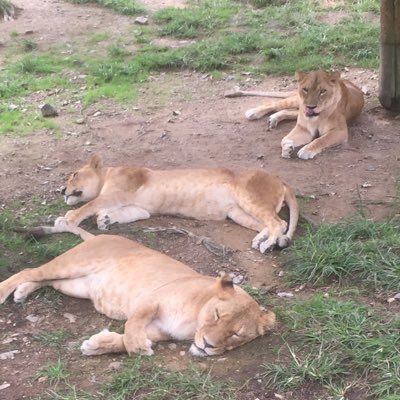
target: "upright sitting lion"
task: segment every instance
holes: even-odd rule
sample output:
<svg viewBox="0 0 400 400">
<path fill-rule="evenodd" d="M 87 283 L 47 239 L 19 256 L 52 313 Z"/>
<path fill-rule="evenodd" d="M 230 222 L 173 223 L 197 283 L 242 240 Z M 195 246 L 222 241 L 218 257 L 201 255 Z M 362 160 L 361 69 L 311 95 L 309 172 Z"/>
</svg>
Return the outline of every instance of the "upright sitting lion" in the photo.
<svg viewBox="0 0 400 400">
<path fill-rule="evenodd" d="M 96 215 L 99 229 L 107 229 L 111 223 L 126 223 L 148 218 L 154 214 L 163 214 L 178 215 L 203 220 L 222 220 L 228 218 L 245 227 L 259 232 L 252 241 L 253 248 L 258 249 L 263 253 L 276 245 L 282 248 L 288 245 L 294 234 L 299 214 L 298 206 L 294 192 L 279 178 L 266 172 L 258 170 L 235 171 L 226 169 L 201 169 L 153 170 L 142 167 L 103 167 L 101 158 L 95 155 L 87 164 L 72 174 L 63 193 L 67 204 L 72 205 L 82 202 L 87 203 L 77 209 L 68 211 L 65 216 L 67 221 L 77 226 L 86 218 Z M 277 215 L 285 201 L 290 209 L 289 225 Z"/>
<path fill-rule="evenodd" d="M 234 285 L 226 275 L 218 278 L 200 275 L 185 265 L 165 255 L 122 237 L 109 235 L 94 236 L 89 233 L 69 224 L 63 219 L 57 225 L 58 232 L 66 231 L 78 234 L 86 241 L 38 268 L 23 270 L 0 283 L 0 305 L 14 292 L 14 301 L 20 302 L 38 288 L 48 285 L 68 295 L 92 300 L 96 310 L 113 319 L 127 320 L 123 335 L 105 330 L 84 341 L 80 349 L 86 356 L 117 352 L 139 353 L 149 355 L 153 354 L 152 343 L 168 339 L 194 340 L 189 352 L 199 356 L 217 355 L 246 343 L 263 334 L 274 326 L 275 318 L 274 313 L 262 310 L 255 300 L 242 289 Z"/>
<path fill-rule="evenodd" d="M 298 151 L 298 157 L 304 159 L 311 159 L 324 150 L 330 147 L 345 143 L 348 139 L 348 129 L 347 124 L 359 115 L 364 105 L 364 100 L 362 91 L 350 81 L 340 78 L 340 72 L 329 72 L 322 70 L 317 70 L 309 73 L 297 72 L 295 77 L 298 81 L 298 92 L 285 99 L 267 103 L 246 112 L 246 117 L 251 120 L 260 118 L 267 114 L 275 112 L 270 118 L 270 126 L 274 127 L 281 121 L 285 119 L 297 119 L 296 125 L 290 133 L 281 140 L 282 157 L 289 158 L 296 147 L 304 146 Z M 247 93 L 238 91 L 230 95 L 244 95 Z M 273 97 L 273 93 L 268 94 Z"/>
</svg>

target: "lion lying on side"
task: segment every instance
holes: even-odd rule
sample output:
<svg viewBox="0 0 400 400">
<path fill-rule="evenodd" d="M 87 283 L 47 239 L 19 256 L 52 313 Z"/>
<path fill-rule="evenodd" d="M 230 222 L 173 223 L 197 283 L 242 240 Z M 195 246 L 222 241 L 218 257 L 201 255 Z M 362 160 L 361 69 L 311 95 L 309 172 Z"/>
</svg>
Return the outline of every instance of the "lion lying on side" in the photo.
<svg viewBox="0 0 400 400">
<path fill-rule="evenodd" d="M 36 289 L 48 285 L 70 296 L 91 299 L 97 311 L 113 319 L 127 320 L 123 335 L 105 330 L 84 341 L 81 347 L 82 354 L 91 355 L 118 352 L 138 353 L 152 355 L 152 343 L 170 339 L 194 341 L 189 351 L 194 355 L 201 356 L 217 355 L 251 341 L 273 327 L 275 322 L 275 314 L 269 311 L 263 311 L 253 298 L 242 289 L 234 285 L 227 275 L 216 278 L 201 275 L 174 259 L 122 237 L 109 235 L 94 236 L 78 227 L 70 226 L 62 217 L 56 224 L 58 232 L 67 231 L 81 235 L 86 241 L 38 268 L 23 270 L 0 283 L 0 305 L 14 291 L 14 301 L 21 302 Z"/>
<path fill-rule="evenodd" d="M 362 91 L 350 81 L 340 78 L 340 72 L 329 72 L 322 70 L 317 70 L 309 73 L 297 72 L 295 77 L 298 81 L 298 93 L 278 101 L 266 103 L 256 108 L 248 110 L 245 114 L 249 120 L 258 119 L 269 113 L 275 112 L 269 119 L 269 127 L 276 127 L 279 122 L 285 119 L 297 119 L 296 125 L 290 133 L 281 140 L 282 157 L 289 158 L 296 147 L 304 146 L 298 152 L 298 157 L 304 159 L 311 159 L 327 148 L 341 144 L 346 143 L 348 139 L 348 129 L 347 124 L 359 115 L 364 105 L 364 100 Z M 246 95 L 246 92 L 235 91 L 231 96 Z M 275 93 L 268 93 L 273 97 Z"/>
<path fill-rule="evenodd" d="M 299 211 L 294 192 L 277 177 L 263 171 L 251 170 L 240 172 L 222 169 L 153 170 L 141 167 L 103 167 L 100 156 L 93 156 L 89 163 L 71 175 L 63 192 L 67 204 L 72 205 L 82 202 L 88 203 L 77 209 L 68 211 L 65 216 L 67 221 L 77 226 L 86 218 L 96 215 L 99 229 L 106 229 L 113 223 L 126 223 L 148 218 L 154 214 L 163 214 L 178 215 L 203 220 L 222 220 L 228 218 L 245 227 L 259 232 L 252 241 L 252 247 L 259 250 L 263 253 L 277 245 L 282 248 L 287 246 L 292 238 L 298 221 Z M 289 225 L 277 216 L 285 201 L 290 209 Z M 51 233 L 51 230 L 42 229 L 44 234 Z"/>
</svg>

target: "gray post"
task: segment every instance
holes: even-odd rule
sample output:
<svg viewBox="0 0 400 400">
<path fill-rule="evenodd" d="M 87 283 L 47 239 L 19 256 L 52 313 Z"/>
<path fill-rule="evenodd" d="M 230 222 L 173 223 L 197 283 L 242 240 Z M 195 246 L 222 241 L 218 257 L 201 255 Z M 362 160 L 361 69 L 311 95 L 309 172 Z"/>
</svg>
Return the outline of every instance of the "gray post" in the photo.
<svg viewBox="0 0 400 400">
<path fill-rule="evenodd" d="M 383 107 L 392 110 L 400 110 L 400 0 L 381 0 L 381 16 L 380 21 L 381 25 L 380 44 L 380 77 L 379 100 Z"/>
</svg>

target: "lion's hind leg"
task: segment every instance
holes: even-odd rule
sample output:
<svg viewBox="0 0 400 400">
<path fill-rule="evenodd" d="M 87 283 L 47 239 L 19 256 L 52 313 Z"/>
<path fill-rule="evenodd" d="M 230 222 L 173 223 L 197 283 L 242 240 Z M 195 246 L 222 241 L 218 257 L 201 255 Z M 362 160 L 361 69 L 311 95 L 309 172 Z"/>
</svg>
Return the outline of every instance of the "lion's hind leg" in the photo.
<svg viewBox="0 0 400 400">
<path fill-rule="evenodd" d="M 28 296 L 36 290 L 46 285 L 42 282 L 26 282 L 19 285 L 18 286 L 14 292 L 14 302 L 19 303 L 24 302 Z"/>
<path fill-rule="evenodd" d="M 238 224 L 252 230 L 259 231 L 263 230 L 263 224 L 252 216 L 244 211 L 243 209 L 238 206 L 236 206 L 229 210 L 227 216 L 232 220 Z"/>
<path fill-rule="evenodd" d="M 109 353 L 115 353 L 126 352 L 125 346 L 123 340 L 123 335 L 115 332 L 111 332 L 107 329 L 105 329 L 100 332 L 92 336 L 87 340 L 84 341 L 81 346 L 80 349 L 83 354 L 88 356 L 95 355 L 99 355 Z"/>
<path fill-rule="evenodd" d="M 262 253 L 272 250 L 276 245 L 281 248 L 288 246 L 288 239 L 286 242 L 284 233 L 285 233 L 287 229 L 287 225 L 286 221 L 280 219 L 279 217 L 271 215 L 266 222 L 266 227 L 259 232 L 254 238 L 252 242 L 252 248 L 259 250 Z"/>
</svg>

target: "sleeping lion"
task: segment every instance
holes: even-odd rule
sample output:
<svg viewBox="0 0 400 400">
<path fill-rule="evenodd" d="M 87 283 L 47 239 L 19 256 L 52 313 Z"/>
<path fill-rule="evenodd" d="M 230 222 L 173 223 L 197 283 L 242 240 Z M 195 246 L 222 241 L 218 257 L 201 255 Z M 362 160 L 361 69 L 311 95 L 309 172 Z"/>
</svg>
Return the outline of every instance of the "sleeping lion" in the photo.
<svg viewBox="0 0 400 400">
<path fill-rule="evenodd" d="M 89 162 L 71 175 L 63 192 L 67 205 L 74 205 L 84 201 L 86 204 L 77 209 L 68 211 L 65 216 L 68 222 L 77 226 L 88 217 L 96 215 L 98 228 L 103 230 L 115 223 L 126 223 L 149 218 L 152 214 L 162 214 L 177 215 L 203 220 L 223 220 L 228 218 L 249 229 L 259 232 L 252 241 L 252 247 L 263 253 L 277 246 L 282 248 L 288 245 L 294 234 L 299 215 L 299 210 L 295 194 L 281 179 L 266 172 L 258 170 L 235 171 L 227 169 L 201 169 L 153 170 L 142 167 L 103 167 L 100 156 L 93 156 Z M 290 211 L 289 225 L 277 215 L 286 201 Z M 41 234 L 47 234 L 52 232 L 43 228 Z"/>
<path fill-rule="evenodd" d="M 116 320 L 126 320 L 124 334 L 104 330 L 92 336 L 81 344 L 81 352 L 86 355 L 98 355 L 108 353 L 123 352 L 153 355 L 152 344 L 164 340 L 194 340 L 189 350 L 193 355 L 200 356 L 218 355 L 250 341 L 272 329 L 275 322 L 274 312 L 263 310 L 252 297 L 239 287 L 235 286 L 227 275 L 216 278 L 201 275 L 180 262 L 125 238 L 112 235 L 94 236 L 78 227 L 71 225 L 62 216 L 55 224 L 56 232 L 71 232 L 80 235 L 85 241 L 49 262 L 37 268 L 23 270 L 0 283 L 0 304 L 4 303 L 8 296 L 14 291 L 14 301 L 22 303 L 30 293 L 43 286 L 51 286 L 65 294 L 76 297 L 90 299 L 98 312 Z"/>
</svg>

